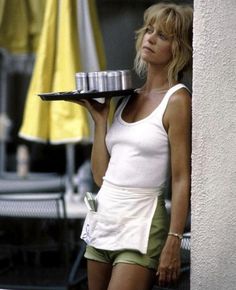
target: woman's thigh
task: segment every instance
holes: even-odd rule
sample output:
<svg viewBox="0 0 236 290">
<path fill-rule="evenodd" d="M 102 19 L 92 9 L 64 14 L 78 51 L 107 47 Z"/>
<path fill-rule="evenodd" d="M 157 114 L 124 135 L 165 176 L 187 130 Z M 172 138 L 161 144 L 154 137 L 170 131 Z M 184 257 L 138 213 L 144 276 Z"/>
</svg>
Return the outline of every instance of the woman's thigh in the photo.
<svg viewBox="0 0 236 290">
<path fill-rule="evenodd" d="M 150 290 L 154 282 L 155 277 L 155 273 L 154 271 L 139 265 L 134 264 L 118 263 L 113 268 L 108 290 Z"/>
<path fill-rule="evenodd" d="M 112 265 L 109 263 L 99 262 L 91 260 L 88 259 L 87 262 L 88 276 L 88 280 L 89 290 L 107 290 L 111 277 L 112 269 Z"/>
</svg>

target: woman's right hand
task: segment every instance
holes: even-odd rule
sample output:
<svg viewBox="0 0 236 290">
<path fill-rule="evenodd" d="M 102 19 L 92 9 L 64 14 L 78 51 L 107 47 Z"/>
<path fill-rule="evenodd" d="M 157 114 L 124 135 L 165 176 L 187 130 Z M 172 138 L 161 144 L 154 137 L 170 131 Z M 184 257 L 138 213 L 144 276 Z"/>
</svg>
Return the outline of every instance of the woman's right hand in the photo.
<svg viewBox="0 0 236 290">
<path fill-rule="evenodd" d="M 88 110 L 92 117 L 95 123 L 95 124 L 103 122 L 107 123 L 110 108 L 110 104 L 111 98 L 106 98 L 104 103 L 101 103 L 95 100 L 91 99 L 90 100 L 86 99 L 82 99 L 78 101 L 73 101 L 73 102 L 83 106 L 84 107 Z"/>
</svg>

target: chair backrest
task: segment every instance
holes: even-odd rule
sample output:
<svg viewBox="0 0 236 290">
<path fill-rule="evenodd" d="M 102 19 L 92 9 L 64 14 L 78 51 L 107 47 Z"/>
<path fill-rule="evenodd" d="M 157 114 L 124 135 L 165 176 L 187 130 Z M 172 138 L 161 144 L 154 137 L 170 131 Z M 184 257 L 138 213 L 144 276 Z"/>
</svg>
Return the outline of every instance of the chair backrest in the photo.
<svg viewBox="0 0 236 290">
<path fill-rule="evenodd" d="M 15 193 L 8 193 L 6 194 L 0 194 L 0 216 L 9 217 L 34 217 L 57 218 L 66 218 L 66 210 L 64 198 L 64 193 L 27 193 L 23 194 Z"/>
<path fill-rule="evenodd" d="M 181 242 L 181 256 L 182 266 L 185 270 L 185 267 L 190 268 L 190 260 L 191 242 L 191 233 L 189 232 L 185 233 L 184 232 L 183 238 Z"/>
<path fill-rule="evenodd" d="M 8 174 L 1 176 L 0 181 L 0 194 L 4 194 L 19 193 L 23 194 L 28 193 L 39 193 L 43 192 L 45 193 L 52 192 L 54 193 L 61 192 L 65 191 L 65 178 L 63 177 L 51 174 L 46 175 L 40 174 L 32 174 L 32 173 L 25 179 L 19 178 L 16 174 L 14 175 Z"/>
<path fill-rule="evenodd" d="M 7 266 L 2 271 L 0 266 L 0 288 L 4 288 L 10 285 L 9 289 L 31 289 L 29 290 L 56 289 L 61 285 L 64 287 L 68 270 L 71 266 L 69 260 L 71 256 L 67 223 L 68 222 L 64 197 L 64 193 L 27 193 L 23 194 L 17 193 L 8 193 L 6 194 L 0 194 L 0 264 L 4 262 Z M 1 257 L 2 253 L 6 256 L 3 261 Z M 4 253 L 8 253 L 7 257 Z"/>
</svg>

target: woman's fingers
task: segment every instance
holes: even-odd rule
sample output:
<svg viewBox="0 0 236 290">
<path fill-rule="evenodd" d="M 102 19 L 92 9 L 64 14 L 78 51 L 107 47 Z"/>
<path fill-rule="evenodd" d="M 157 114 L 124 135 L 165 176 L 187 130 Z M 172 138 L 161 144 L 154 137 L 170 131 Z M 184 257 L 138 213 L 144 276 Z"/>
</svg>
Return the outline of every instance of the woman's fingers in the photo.
<svg viewBox="0 0 236 290">
<path fill-rule="evenodd" d="M 85 102 L 83 101 L 86 101 L 82 99 L 77 101 L 73 100 L 65 100 L 66 102 L 70 102 L 75 104 L 79 104 L 80 105 L 85 106 Z"/>
<path fill-rule="evenodd" d="M 77 101 L 70 101 L 72 102 L 80 105 L 86 108 L 90 114 L 95 123 L 106 123 L 109 114 L 110 104 L 111 98 L 106 98 L 104 103 L 101 103 L 96 100 L 92 99 L 81 99 Z"/>
<path fill-rule="evenodd" d="M 168 284 L 172 282 L 172 280 L 173 270 L 171 268 L 167 268 L 166 273 L 166 281 Z"/>
<path fill-rule="evenodd" d="M 174 283 L 178 280 L 179 275 L 179 271 L 178 267 L 159 267 L 156 276 L 157 274 L 157 278 L 159 286 L 165 286 L 169 284 Z"/>
<path fill-rule="evenodd" d="M 174 270 L 172 276 L 172 281 L 175 282 L 176 282 L 179 276 L 178 272 L 180 271 L 176 270 L 178 271 Z"/>
<path fill-rule="evenodd" d="M 167 284 L 167 280 L 166 273 L 165 271 L 161 270 L 159 276 L 159 281 L 158 281 L 160 286 L 165 286 Z"/>
</svg>

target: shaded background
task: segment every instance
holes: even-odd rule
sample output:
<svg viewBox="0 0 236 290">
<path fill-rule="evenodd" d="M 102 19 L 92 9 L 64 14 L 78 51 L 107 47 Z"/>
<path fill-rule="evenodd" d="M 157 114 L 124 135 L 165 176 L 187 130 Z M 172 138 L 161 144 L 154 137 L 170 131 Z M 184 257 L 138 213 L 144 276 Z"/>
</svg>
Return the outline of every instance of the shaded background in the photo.
<svg viewBox="0 0 236 290">
<path fill-rule="evenodd" d="M 8 68 L 7 79 L 7 114 L 11 120 L 10 137 L 6 145 L 7 156 L 6 157 L 6 171 L 16 171 L 16 149 L 19 144 L 25 144 L 29 147 L 31 156 L 30 165 L 30 170 L 37 172 L 57 172 L 61 174 L 65 173 L 65 165 L 66 161 L 64 145 L 54 145 L 29 142 L 18 137 L 18 133 L 22 122 L 25 100 L 34 62 L 34 54 L 11 55 L 11 63 Z M 117 70 L 118 69 L 133 69 L 133 62 L 135 55 L 135 31 L 142 25 L 143 17 L 143 12 L 148 6 L 161 1 L 129 0 L 96 0 L 98 15 L 103 38 L 107 63 L 107 69 Z M 78 143 L 75 152 L 75 165 L 77 169 L 90 153 L 88 147 Z M 133 86 L 138 87 L 142 82 L 132 70 Z M 171 1 L 178 3 L 188 3 L 192 4 L 193 0 Z M 4 69 L 2 56 L 1 54 L 0 59 L 1 70 Z M 0 83 L 0 87 L 5 85 L 2 80 Z"/>
<path fill-rule="evenodd" d="M 17 147 L 22 144 L 26 144 L 30 151 L 30 172 L 53 172 L 65 175 L 67 161 L 65 144 L 59 145 L 44 144 L 27 141 L 17 136 L 22 123 L 24 109 L 26 97 L 34 65 L 35 58 L 34 53 L 26 54 L 9 54 L 8 64 L 5 68 L 5 60 L 2 53 L 0 56 L 0 64 L 1 72 L 0 91 L 6 90 L 7 96 L 6 112 L 11 122 L 9 137 L 6 143 L 6 170 L 15 172 L 17 168 Z M 130 1 L 114 0 L 96 0 L 97 9 L 101 30 L 103 37 L 107 65 L 106 69 L 110 70 L 128 69 L 132 71 L 133 81 L 133 87 L 141 86 L 142 82 L 135 74 L 133 70 L 133 62 L 135 55 L 135 30 L 141 27 L 143 20 L 143 13 L 146 8 L 157 1 L 134 0 Z M 45 242 L 48 247 L 54 240 L 58 240 L 57 235 L 62 233 L 66 240 L 65 244 L 70 246 L 70 252 L 66 248 L 66 253 L 70 253 L 70 267 L 80 252 L 80 246 L 78 242 L 81 229 L 81 219 L 72 215 L 66 222 L 66 228 L 60 228 L 65 224 L 49 218 L 38 219 L 18 218 L 9 219 L 9 217 L 1 219 L 2 225 L 0 231 L 1 241 L 5 231 L 10 230 L 9 244 L 15 243 L 16 241 L 26 245 L 25 250 L 29 252 L 35 245 L 31 242 Z M 52 269 L 51 262 L 56 262 L 58 252 L 50 252 L 53 256 L 49 259 L 48 254 L 40 254 L 42 266 L 39 273 L 36 273 L 35 277 L 38 283 L 48 283 L 47 279 L 64 279 L 65 271 L 63 264 L 59 272 L 58 268 Z M 75 146 L 75 169 L 81 168 L 84 161 L 90 157 L 91 145 L 86 145 L 78 142 Z M 18 255 L 17 251 L 17 265 L 20 264 L 25 276 L 18 273 L 15 283 L 21 284 L 20 279 L 29 281 L 33 276 L 26 271 L 28 266 L 27 261 L 24 263 L 25 255 Z M 0 282 L 9 281 L 13 283 L 12 272 L 10 271 L 1 276 Z M 27 257 L 31 264 L 36 262 L 34 250 Z M 66 195 L 66 202 L 70 207 L 79 199 L 71 200 L 69 195 Z M 4 267 L 6 263 L 4 259 L 0 257 L 0 269 L 6 270 Z M 45 272 L 50 273 L 47 278 L 47 273 L 43 275 L 43 279 L 37 278 Z M 171 1 L 173 2 L 192 3 L 192 1 Z M 53 175 L 48 174 L 48 179 L 53 179 Z M 187 279 L 189 282 L 189 272 L 187 272 Z M 60 257 L 64 257 L 63 255 L 64 251 L 62 251 Z M 77 215 L 79 210 L 76 207 Z M 12 0 L 17 2 L 22 0 Z M 5 52 L 0 47 L 1 52 Z M 0 101 L 2 95 L 0 92 Z M 26 179 L 21 182 L 27 181 L 27 177 Z M 10 181 L 7 183 L 15 183 Z M 16 190 L 19 190 L 16 185 Z M 47 270 L 49 266 L 50 271 Z"/>
</svg>

